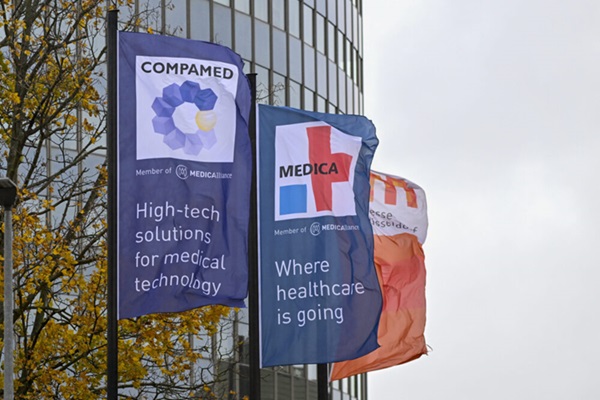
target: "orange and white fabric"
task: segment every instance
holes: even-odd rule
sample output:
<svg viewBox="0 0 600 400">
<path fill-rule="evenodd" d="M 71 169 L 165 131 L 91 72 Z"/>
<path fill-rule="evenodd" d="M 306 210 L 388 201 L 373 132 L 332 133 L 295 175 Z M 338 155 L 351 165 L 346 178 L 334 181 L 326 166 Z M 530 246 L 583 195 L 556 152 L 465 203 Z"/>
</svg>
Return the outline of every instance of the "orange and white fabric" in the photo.
<svg viewBox="0 0 600 400">
<path fill-rule="evenodd" d="M 426 198 L 423 189 L 409 180 L 395 176 L 372 171 L 370 177 L 371 188 L 370 203 L 370 217 L 374 234 L 374 260 L 383 295 L 383 306 L 378 329 L 378 342 L 380 347 L 374 351 L 357 359 L 334 363 L 330 377 L 331 381 L 362 373 L 382 369 L 411 361 L 427 353 L 427 348 L 424 336 L 426 317 L 425 284 L 426 280 L 425 257 L 422 247 L 427 235 L 428 223 Z"/>
</svg>

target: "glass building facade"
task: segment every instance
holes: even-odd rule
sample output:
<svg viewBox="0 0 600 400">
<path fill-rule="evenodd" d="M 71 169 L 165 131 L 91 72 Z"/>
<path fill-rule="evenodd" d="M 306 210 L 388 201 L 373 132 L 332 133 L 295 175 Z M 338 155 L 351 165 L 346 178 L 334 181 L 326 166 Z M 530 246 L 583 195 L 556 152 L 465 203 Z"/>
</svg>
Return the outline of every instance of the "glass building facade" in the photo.
<svg viewBox="0 0 600 400">
<path fill-rule="evenodd" d="M 244 60 L 246 73 L 257 73 L 257 95 L 259 102 L 330 113 L 363 114 L 363 78 L 362 0 L 136 0 L 131 11 L 141 16 L 139 30 L 217 43 L 234 49 Z M 217 395 L 240 399 L 248 393 L 248 319 L 245 311 L 234 312 L 213 341 L 211 354 L 207 354 L 206 364 L 221 381 L 212 389 Z M 316 365 L 299 365 L 262 369 L 261 398 L 265 400 L 276 399 L 308 400 L 317 398 Z M 366 375 L 362 375 L 330 383 L 330 398 L 334 400 L 363 400 L 367 398 Z M 126 20 L 128 16 L 122 15 L 119 19 Z"/>
</svg>

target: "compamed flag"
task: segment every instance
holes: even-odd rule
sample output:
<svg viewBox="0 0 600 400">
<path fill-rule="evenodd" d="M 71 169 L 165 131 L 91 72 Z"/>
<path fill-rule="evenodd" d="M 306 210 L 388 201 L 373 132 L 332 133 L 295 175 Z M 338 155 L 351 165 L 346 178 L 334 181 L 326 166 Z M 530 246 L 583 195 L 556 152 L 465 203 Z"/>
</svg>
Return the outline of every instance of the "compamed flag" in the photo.
<svg viewBox="0 0 600 400">
<path fill-rule="evenodd" d="M 425 289 L 426 274 L 424 253 L 422 247 L 427 235 L 428 224 L 426 198 L 423 189 L 409 180 L 395 176 L 371 171 L 370 217 L 374 234 L 374 259 L 383 294 L 383 308 L 379 324 L 378 341 L 381 347 L 366 355 L 352 360 L 334 363 L 330 377 L 332 381 L 358 374 L 382 369 L 411 361 L 427 353 L 424 333 L 426 318 Z"/>
<path fill-rule="evenodd" d="M 118 32 L 118 205 L 118 318 L 129 318 L 157 312 L 178 312 L 211 304 L 243 307 L 248 288 L 247 245 L 252 154 L 248 130 L 249 111 L 252 103 L 249 83 L 242 71 L 243 66 L 241 57 L 228 48 L 212 43 L 142 33 Z"/>
</svg>

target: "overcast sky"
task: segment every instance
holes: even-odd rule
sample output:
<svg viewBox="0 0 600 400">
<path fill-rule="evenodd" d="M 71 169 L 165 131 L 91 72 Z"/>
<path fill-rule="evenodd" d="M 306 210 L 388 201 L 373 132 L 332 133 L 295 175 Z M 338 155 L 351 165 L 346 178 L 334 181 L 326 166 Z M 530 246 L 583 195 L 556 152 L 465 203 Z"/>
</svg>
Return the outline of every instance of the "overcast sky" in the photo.
<svg viewBox="0 0 600 400">
<path fill-rule="evenodd" d="M 374 121 L 380 141 L 372 169 L 408 178 L 425 189 L 429 210 L 429 234 L 424 246 L 428 274 L 427 291 L 428 307 L 426 337 L 431 353 L 413 362 L 369 374 L 369 397 L 374 400 L 530 400 L 600 399 L 600 247 L 600 0 L 364 0 L 365 115 Z"/>
</svg>

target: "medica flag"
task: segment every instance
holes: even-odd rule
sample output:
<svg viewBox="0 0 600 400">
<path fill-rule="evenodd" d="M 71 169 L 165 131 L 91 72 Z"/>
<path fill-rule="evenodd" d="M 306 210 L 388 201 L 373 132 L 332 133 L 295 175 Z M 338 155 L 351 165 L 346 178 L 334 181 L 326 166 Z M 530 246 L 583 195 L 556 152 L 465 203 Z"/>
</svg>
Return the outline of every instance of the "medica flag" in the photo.
<svg viewBox="0 0 600 400">
<path fill-rule="evenodd" d="M 157 312 L 177 312 L 211 304 L 243 307 L 247 291 L 247 244 L 252 153 L 248 132 L 248 121 L 251 99 L 249 83 L 242 71 L 242 59 L 229 49 L 216 44 L 148 34 L 118 32 L 118 310 L 119 318 L 129 318 Z"/>
<path fill-rule="evenodd" d="M 316 113 L 289 108 L 259 105 L 258 170 L 259 217 L 261 356 L 262 366 L 320 363 L 326 363 L 359 357 L 377 348 L 377 327 L 382 300 L 373 260 L 373 235 L 368 216 L 370 164 L 378 142 L 373 124 L 365 117 Z"/>
<path fill-rule="evenodd" d="M 426 317 L 425 290 L 426 273 L 422 245 L 426 239 L 428 224 L 426 198 L 423 190 L 415 184 L 403 178 L 371 171 L 370 219 L 373 227 L 375 248 L 374 254 L 376 267 L 383 293 L 383 308 L 379 325 L 378 340 L 381 347 L 363 357 L 333 364 L 330 380 L 336 380 L 358 374 L 381 369 L 411 361 L 427 353 L 424 335 Z"/>
</svg>

